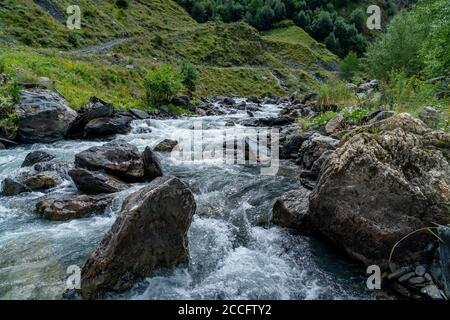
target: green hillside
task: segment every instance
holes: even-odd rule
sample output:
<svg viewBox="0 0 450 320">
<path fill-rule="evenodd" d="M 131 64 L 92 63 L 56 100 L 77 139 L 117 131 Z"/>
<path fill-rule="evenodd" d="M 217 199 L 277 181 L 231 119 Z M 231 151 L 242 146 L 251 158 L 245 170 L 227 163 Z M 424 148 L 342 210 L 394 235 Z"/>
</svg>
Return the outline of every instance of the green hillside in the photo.
<svg viewBox="0 0 450 320">
<path fill-rule="evenodd" d="M 19 81 L 34 81 L 39 77 L 47 77 L 54 81 L 56 89 L 66 96 L 71 106 L 78 109 L 91 95 L 106 99 L 121 107 L 141 106 L 143 93 L 142 81 L 147 71 L 157 65 L 164 63 L 179 64 L 186 61 L 196 65 L 200 75 L 195 96 L 209 96 L 221 94 L 250 95 L 283 95 L 314 86 L 336 68 L 337 58 L 298 27 L 288 23 L 281 24 L 276 30 L 261 33 L 244 22 L 228 24 L 217 22 L 202 24 L 195 22 L 183 8 L 171 0 L 148 0 L 130 1 L 127 8 L 117 8 L 116 1 L 16 0 L 3 0 L 0 9 L 0 60 L 6 71 Z M 82 13 L 81 30 L 70 30 L 65 27 L 66 7 L 72 4 L 79 4 Z M 85 53 L 76 50 L 106 43 L 116 39 L 123 41 L 103 50 L 95 50 Z"/>
</svg>

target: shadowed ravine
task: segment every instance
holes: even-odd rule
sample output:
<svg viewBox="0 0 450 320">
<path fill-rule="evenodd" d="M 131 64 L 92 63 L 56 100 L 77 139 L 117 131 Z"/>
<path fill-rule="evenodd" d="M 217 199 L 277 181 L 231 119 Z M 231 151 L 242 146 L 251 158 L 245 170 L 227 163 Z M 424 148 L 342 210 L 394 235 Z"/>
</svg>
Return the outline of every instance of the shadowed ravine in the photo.
<svg viewBox="0 0 450 320">
<path fill-rule="evenodd" d="M 195 195 L 197 206 L 197 212 L 189 231 L 190 264 L 171 271 L 162 271 L 135 285 L 133 289 L 122 295 L 110 295 L 106 298 L 119 299 L 371 299 L 375 297 L 365 288 L 365 279 L 360 267 L 342 258 L 334 249 L 316 239 L 296 235 L 270 224 L 271 211 L 275 198 L 284 192 L 293 189 L 298 183 L 293 165 L 283 162 L 278 176 L 261 176 L 259 168 L 225 164 L 209 161 L 176 164 L 167 152 L 159 155 L 165 173 L 177 176 L 188 183 Z M 143 184 L 135 184 L 131 189 L 118 193 L 112 205 L 108 207 L 103 215 L 66 222 L 49 222 L 38 217 L 35 211 L 35 203 L 44 194 L 35 192 L 12 197 L 0 197 L 0 299 L 59 299 L 65 289 L 66 270 L 69 265 L 83 265 L 86 259 L 116 218 L 124 198 Z M 0 164 L 0 181 L 18 169 L 29 150 L 44 150 L 56 155 L 58 159 L 73 160 L 75 154 L 94 145 L 101 145 L 105 141 L 63 141 L 46 145 L 38 144 L 1 151 Z M 165 138 L 176 138 L 181 129 L 191 129 L 195 118 L 184 118 L 175 120 L 142 120 L 133 122 L 133 130 L 130 134 L 115 137 L 127 140 L 142 151 L 146 146 L 152 147 Z M 203 128 L 209 130 L 227 130 L 224 123 L 231 118 L 248 117 L 244 110 L 233 115 L 198 118 L 203 120 Z M 71 181 L 67 180 L 51 193 L 75 194 L 77 190 Z M 275 115 L 279 110 L 278 106 L 266 105 L 263 112 L 255 112 L 256 117 Z"/>
</svg>

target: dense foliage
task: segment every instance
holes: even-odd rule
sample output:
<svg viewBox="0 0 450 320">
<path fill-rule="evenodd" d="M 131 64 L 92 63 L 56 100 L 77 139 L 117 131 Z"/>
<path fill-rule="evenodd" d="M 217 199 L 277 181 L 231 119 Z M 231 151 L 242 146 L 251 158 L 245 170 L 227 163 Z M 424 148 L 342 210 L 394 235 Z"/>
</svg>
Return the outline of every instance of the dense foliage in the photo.
<svg viewBox="0 0 450 320">
<path fill-rule="evenodd" d="M 366 49 L 366 41 L 363 34 L 367 17 L 365 10 L 357 7 L 345 17 L 338 13 L 349 6 L 350 2 L 361 2 L 359 1 L 337 0 L 212 0 L 177 0 L 177 2 L 184 6 L 198 22 L 205 22 L 211 20 L 218 20 L 229 22 L 244 20 L 259 30 L 266 30 L 272 27 L 277 23 L 285 19 L 291 19 L 299 26 L 303 28 L 318 41 L 324 42 L 331 51 L 343 57 L 352 51 L 361 56 Z M 391 1 L 385 1 L 383 8 L 388 15 L 394 14 L 395 8 Z"/>
<path fill-rule="evenodd" d="M 378 78 L 388 78 L 392 71 L 402 72 L 407 76 L 423 76 L 428 78 L 449 75 L 450 71 L 450 30 L 449 26 L 450 4 L 449 0 L 422 0 L 409 12 L 403 12 L 397 15 L 390 24 L 385 35 L 376 42 L 369 46 L 367 55 L 368 59 L 369 73 Z"/>
</svg>

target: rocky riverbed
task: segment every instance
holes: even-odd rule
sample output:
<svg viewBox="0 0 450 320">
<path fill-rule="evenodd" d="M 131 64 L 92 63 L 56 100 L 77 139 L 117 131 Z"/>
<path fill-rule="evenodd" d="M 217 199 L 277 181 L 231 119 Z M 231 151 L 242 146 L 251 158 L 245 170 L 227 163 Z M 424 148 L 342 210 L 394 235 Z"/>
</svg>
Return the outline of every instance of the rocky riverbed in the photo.
<svg viewBox="0 0 450 320">
<path fill-rule="evenodd" d="M 333 110 L 334 106 L 318 105 L 313 93 L 301 99 L 215 97 L 197 105 L 182 97 L 172 102 L 192 111 L 195 116 L 174 116 L 164 108 L 152 115 L 140 110 L 118 111 L 101 99 L 93 98 L 78 113 L 68 107 L 58 94 L 38 88 L 25 91 L 18 105 L 19 125 L 16 141 L 4 139 L 9 149 L 0 150 L 0 175 L 3 185 L 0 207 L 0 297 L 38 299 L 47 298 L 196 299 L 365 299 L 405 297 L 443 299 L 448 295 L 448 241 L 447 234 L 449 190 L 448 134 L 432 130 L 424 123 L 407 115 L 380 110 L 354 124 L 338 116 L 323 127 L 301 132 L 296 117 Z M 175 159 L 170 151 L 191 149 L 181 138 L 195 133 L 199 119 L 209 147 L 224 149 L 224 136 L 248 128 L 277 128 L 280 133 L 280 168 L 275 176 L 263 176 L 258 165 L 224 163 L 223 159 Z M 364 264 L 381 266 L 384 292 L 367 289 Z M 72 265 L 81 267 L 82 288 L 78 292 L 66 291 L 66 268 Z M 257 152 L 251 140 L 241 136 L 247 161 Z M 436 225 L 439 241 L 428 233 L 414 231 Z M 410 233 L 416 233 L 397 245 L 398 241 Z"/>
</svg>

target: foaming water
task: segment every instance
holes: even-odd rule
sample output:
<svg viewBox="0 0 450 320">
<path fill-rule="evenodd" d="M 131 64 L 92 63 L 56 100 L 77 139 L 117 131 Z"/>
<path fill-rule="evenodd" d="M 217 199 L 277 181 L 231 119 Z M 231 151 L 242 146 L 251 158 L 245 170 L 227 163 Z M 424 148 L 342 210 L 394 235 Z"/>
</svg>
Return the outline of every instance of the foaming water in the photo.
<svg viewBox="0 0 450 320">
<path fill-rule="evenodd" d="M 298 186 L 297 180 L 289 174 L 280 173 L 276 176 L 261 176 L 259 168 L 240 165 L 226 165 L 218 161 L 176 161 L 167 153 L 159 153 L 165 174 L 176 175 L 188 183 L 195 195 L 197 206 L 197 213 L 188 232 L 190 263 L 172 270 L 161 270 L 134 286 L 129 292 L 106 296 L 112 299 L 370 299 L 374 297 L 364 289 L 365 280 L 358 267 L 336 254 L 333 248 L 314 239 L 294 234 L 270 224 L 271 210 L 275 199 L 282 193 Z M 39 218 L 35 211 L 36 202 L 46 194 L 34 192 L 13 197 L 0 197 L 0 299 L 59 299 L 65 289 L 66 269 L 71 265 L 81 266 L 119 214 L 123 199 L 132 192 L 140 188 L 143 184 L 136 184 L 129 189 L 117 194 L 112 204 L 106 208 L 103 215 L 63 222 L 50 222 Z M 226 127 L 226 122 L 247 117 L 245 111 L 227 115 L 163 120 L 146 120 L 134 121 L 132 133 L 116 137 L 137 146 L 141 151 L 147 146 L 153 147 L 163 139 L 176 139 L 193 131 L 195 121 L 201 120 L 209 143 L 222 146 L 221 134 L 234 131 L 234 127 Z M 32 150 L 42 150 L 55 154 L 57 160 L 73 161 L 75 154 L 90 147 L 106 143 L 101 141 L 62 141 L 54 144 L 38 144 L 0 151 L 0 180 L 16 174 L 26 155 Z M 67 180 L 50 193 L 76 194 L 77 190 L 71 181 Z M 261 111 L 254 112 L 255 117 L 265 117 L 277 114 L 281 106 L 265 105 Z"/>
</svg>

